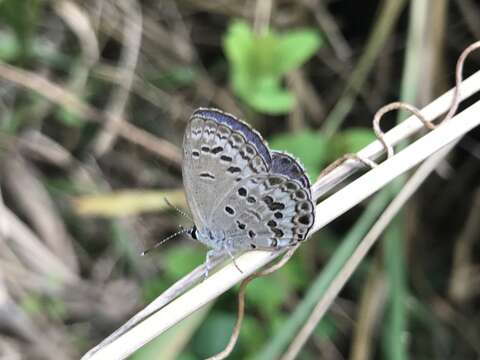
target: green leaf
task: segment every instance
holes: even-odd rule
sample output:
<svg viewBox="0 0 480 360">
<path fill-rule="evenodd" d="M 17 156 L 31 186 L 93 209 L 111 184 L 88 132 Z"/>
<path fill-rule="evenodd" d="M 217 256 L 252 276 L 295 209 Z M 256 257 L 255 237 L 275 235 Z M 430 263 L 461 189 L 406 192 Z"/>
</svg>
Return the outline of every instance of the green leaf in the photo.
<svg viewBox="0 0 480 360">
<path fill-rule="evenodd" d="M 226 36 L 224 40 L 224 50 L 231 67 L 231 80 L 233 89 L 238 95 L 243 96 L 249 93 L 253 85 L 252 78 L 253 74 L 251 70 L 251 64 L 253 60 L 253 49 L 254 41 L 252 32 L 245 22 L 234 22 L 229 28 Z"/>
<path fill-rule="evenodd" d="M 170 282 L 163 276 L 158 275 L 150 279 L 146 280 L 142 283 L 142 297 L 146 303 L 150 303 L 170 285 Z"/>
<path fill-rule="evenodd" d="M 310 179 L 315 179 L 318 175 L 321 168 L 325 165 L 326 159 L 326 140 L 318 133 L 306 130 L 308 131 L 292 134 L 286 134 L 278 135 L 270 139 L 270 147 L 275 149 L 287 151 L 301 160 Z"/>
<path fill-rule="evenodd" d="M 32 48 L 31 44 L 33 39 L 34 32 L 41 17 L 41 13 L 43 2 L 36 0 L 4 0 L 0 2 L 0 22 L 4 23 L 12 29 L 16 36 L 20 51 L 18 54 L 21 59 L 25 60 L 30 56 Z"/>
<path fill-rule="evenodd" d="M 322 43 L 321 37 L 317 31 L 311 30 L 300 30 L 296 31 L 292 31 L 280 36 L 278 41 L 276 58 L 277 60 L 277 70 L 279 74 L 284 74 L 294 69 L 299 67 L 317 52 Z"/>
<path fill-rule="evenodd" d="M 282 83 L 283 77 L 291 70 L 302 65 L 321 45 L 320 35 L 314 30 L 304 30 L 292 31 L 281 34 L 271 31 L 258 35 L 254 34 L 247 23 L 242 21 L 234 21 L 229 27 L 223 41 L 224 51 L 230 66 L 230 77 L 231 85 L 235 94 L 255 110 L 263 113 L 274 114 L 281 114 L 288 113 L 294 106 L 295 100 L 289 91 L 283 88 Z"/>
<path fill-rule="evenodd" d="M 84 125 L 84 120 L 72 112 L 64 108 L 60 108 L 57 112 L 58 119 L 64 124 L 68 126 L 73 127 L 79 128 Z"/>
<path fill-rule="evenodd" d="M 265 90 L 254 93 L 250 93 L 245 95 L 244 100 L 253 108 L 263 113 L 274 115 L 288 113 L 293 106 L 295 102 L 295 98 L 287 91 L 280 88 L 276 88 L 269 91 Z"/>
<path fill-rule="evenodd" d="M 248 66 L 246 62 L 247 62 L 248 56 L 244 56 L 251 51 L 253 40 L 253 35 L 250 29 L 246 23 L 241 21 L 235 21 L 228 27 L 227 34 L 224 39 L 224 50 L 226 54 L 232 65 L 246 68 Z"/>
<path fill-rule="evenodd" d="M 0 33 L 0 60 L 7 62 L 15 60 L 19 55 L 21 50 L 20 45 L 13 33 L 7 31 Z"/>
<path fill-rule="evenodd" d="M 288 289 L 285 289 L 291 284 L 281 281 L 280 277 L 270 276 L 267 278 L 257 278 L 249 284 L 246 294 L 247 303 L 255 304 L 255 305 L 263 315 L 269 318 L 274 318 L 276 314 L 286 299 L 286 297 L 289 293 Z"/>
<path fill-rule="evenodd" d="M 148 81 L 157 86 L 171 91 L 183 86 L 190 86 L 195 79 L 197 75 L 194 68 L 186 66 L 179 66 L 173 68 L 166 72 L 161 74 L 160 75 L 156 72 L 147 78 Z"/>
<path fill-rule="evenodd" d="M 217 311 L 212 311 L 196 333 L 196 334 L 192 341 L 192 347 L 199 357 L 197 358 L 205 358 L 224 349 L 227 343 L 233 328 L 236 319 L 236 315 Z"/>
<path fill-rule="evenodd" d="M 34 294 L 30 295 L 26 295 L 23 297 L 21 299 L 20 305 L 22 309 L 31 315 L 35 315 L 40 314 L 43 308 L 43 305 L 41 300 L 39 296 Z"/>
</svg>

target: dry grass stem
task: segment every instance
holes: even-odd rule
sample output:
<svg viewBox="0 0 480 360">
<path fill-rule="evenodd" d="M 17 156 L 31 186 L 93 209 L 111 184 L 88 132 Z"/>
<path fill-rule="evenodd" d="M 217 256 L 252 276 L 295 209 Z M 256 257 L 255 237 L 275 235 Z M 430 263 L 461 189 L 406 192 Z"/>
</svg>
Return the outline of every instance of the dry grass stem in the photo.
<svg viewBox="0 0 480 360">
<path fill-rule="evenodd" d="M 9 81 L 13 82 L 37 93 L 43 96 L 52 102 L 67 109 L 83 119 L 89 121 L 103 122 L 104 116 L 96 109 L 81 100 L 74 94 L 67 91 L 62 87 L 37 74 L 0 62 L 0 76 Z M 181 152 L 179 148 L 166 140 L 157 137 L 123 120 L 115 123 L 119 126 L 115 131 L 125 139 L 143 147 L 159 156 L 164 161 L 180 166 L 181 160 Z"/>
<path fill-rule="evenodd" d="M 142 35 L 142 14 L 136 2 L 122 0 L 117 3 L 122 10 L 123 20 L 122 24 L 123 30 L 123 48 L 119 63 L 117 70 L 119 79 L 123 86 L 116 87 L 104 111 L 107 121 L 103 124 L 105 129 L 99 133 L 93 142 L 94 152 L 97 156 L 101 156 L 110 150 L 114 143 L 116 138 L 116 129 L 120 128 L 120 123 L 125 120 L 123 116 L 135 75 L 135 70 L 137 63 L 140 50 Z"/>
<path fill-rule="evenodd" d="M 249 276 L 242 281 L 237 298 L 238 300 L 237 319 L 227 345 L 223 351 L 207 359 L 208 360 L 222 360 L 228 357 L 233 350 L 237 342 L 244 316 L 245 306 L 245 294 L 248 283 L 249 283 L 256 278 L 268 275 L 276 271 L 285 265 L 299 247 L 299 245 L 297 245 L 287 251 L 278 262 L 268 267 Z"/>
<path fill-rule="evenodd" d="M 457 142 L 456 140 L 453 144 L 450 144 L 422 164 L 407 182 L 403 188 L 386 209 L 378 220 L 361 242 L 351 257 L 342 269 L 337 275 L 327 290 L 313 310 L 308 320 L 297 335 L 282 358 L 282 360 L 294 360 L 303 347 L 318 323 L 323 317 L 340 291 L 377 240 L 395 216 L 425 180 L 435 169 Z"/>
</svg>

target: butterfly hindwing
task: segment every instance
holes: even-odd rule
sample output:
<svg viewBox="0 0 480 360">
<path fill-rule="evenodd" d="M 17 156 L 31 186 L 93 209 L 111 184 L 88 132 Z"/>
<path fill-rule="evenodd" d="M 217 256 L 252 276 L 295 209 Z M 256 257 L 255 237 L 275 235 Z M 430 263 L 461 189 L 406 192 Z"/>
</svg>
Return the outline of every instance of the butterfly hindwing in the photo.
<svg viewBox="0 0 480 360">
<path fill-rule="evenodd" d="M 299 182 L 281 174 L 262 174 L 248 177 L 237 184 L 228 195 L 218 206 L 215 210 L 212 224 L 213 228 L 224 227 L 228 238 L 232 239 L 230 246 L 237 250 L 242 250 L 255 248 L 264 249 L 275 249 L 293 245 L 305 239 L 314 221 L 313 205 L 309 191 L 303 187 Z"/>
</svg>

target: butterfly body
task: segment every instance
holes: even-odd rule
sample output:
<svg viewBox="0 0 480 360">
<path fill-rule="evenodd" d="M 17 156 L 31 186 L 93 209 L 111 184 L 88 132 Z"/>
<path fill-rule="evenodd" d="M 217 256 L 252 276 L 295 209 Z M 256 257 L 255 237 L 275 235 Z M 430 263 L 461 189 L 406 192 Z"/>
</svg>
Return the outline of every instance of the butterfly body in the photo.
<svg viewBox="0 0 480 360">
<path fill-rule="evenodd" d="M 184 155 L 182 173 L 188 203 L 195 225 L 189 234 L 212 249 L 207 255 L 207 272 L 210 258 L 214 255 L 225 253 L 232 257 L 239 252 L 253 249 L 274 250 L 295 245 L 300 241 L 305 240 L 314 221 L 314 208 L 308 179 L 303 169 L 297 161 L 288 154 L 269 150 L 261 136 L 247 124 L 231 115 L 215 109 L 198 109 L 192 116 L 186 129 L 183 143 Z"/>
</svg>

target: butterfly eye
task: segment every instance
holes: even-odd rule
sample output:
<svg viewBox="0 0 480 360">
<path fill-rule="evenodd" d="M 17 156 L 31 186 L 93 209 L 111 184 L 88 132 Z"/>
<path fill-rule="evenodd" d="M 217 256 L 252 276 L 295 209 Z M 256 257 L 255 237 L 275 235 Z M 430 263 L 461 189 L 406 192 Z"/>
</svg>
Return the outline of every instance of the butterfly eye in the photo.
<svg viewBox="0 0 480 360">
<path fill-rule="evenodd" d="M 189 235 L 195 240 L 199 239 L 197 237 L 197 228 L 195 225 L 190 229 L 189 234 Z"/>
</svg>

